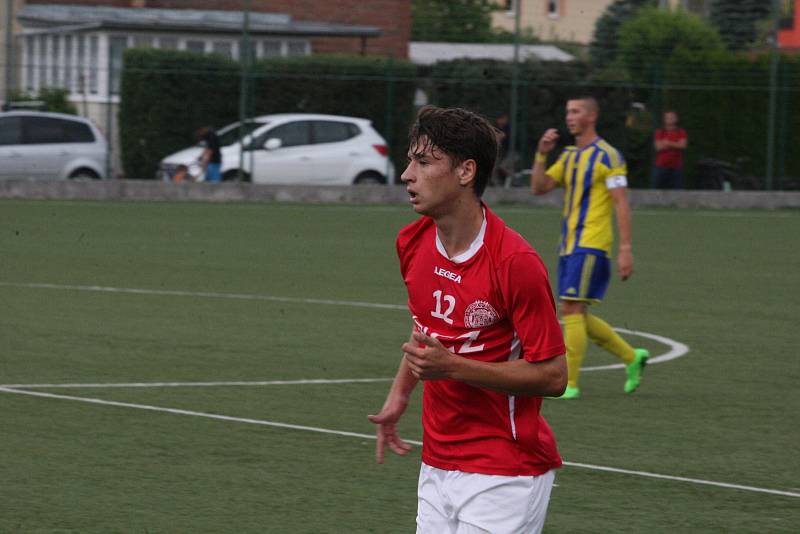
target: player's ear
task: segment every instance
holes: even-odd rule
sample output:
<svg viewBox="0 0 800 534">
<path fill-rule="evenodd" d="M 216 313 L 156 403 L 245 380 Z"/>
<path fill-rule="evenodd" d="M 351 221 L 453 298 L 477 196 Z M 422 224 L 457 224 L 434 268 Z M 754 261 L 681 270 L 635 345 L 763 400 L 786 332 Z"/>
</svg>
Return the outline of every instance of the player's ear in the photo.
<svg viewBox="0 0 800 534">
<path fill-rule="evenodd" d="M 477 169 L 477 165 L 474 159 L 467 159 L 459 165 L 458 169 L 458 173 L 459 181 L 460 185 L 465 186 L 469 185 L 474 179 L 476 175 Z"/>
</svg>

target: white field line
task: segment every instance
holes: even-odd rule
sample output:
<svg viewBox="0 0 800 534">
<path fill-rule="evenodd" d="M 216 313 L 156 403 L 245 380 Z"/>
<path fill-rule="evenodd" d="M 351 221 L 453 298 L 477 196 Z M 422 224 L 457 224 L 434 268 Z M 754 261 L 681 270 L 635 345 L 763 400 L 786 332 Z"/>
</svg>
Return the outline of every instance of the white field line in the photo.
<svg viewBox="0 0 800 534">
<path fill-rule="evenodd" d="M 39 389 L 68 388 L 78 389 L 83 388 L 158 388 L 181 387 L 219 387 L 289 385 L 313 385 L 336 384 L 363 383 L 390 382 L 394 378 L 353 378 L 351 379 L 308 379 L 286 380 L 250 381 L 226 381 L 204 382 L 143 382 L 121 383 L 72 383 L 50 384 L 0 384 L 0 388 Z"/>
<path fill-rule="evenodd" d="M 162 290 L 131 288 L 123 288 L 100 286 L 70 285 L 39 283 L 22 283 L 0 282 L 0 286 L 39 289 L 49 289 L 131 294 L 157 296 L 170 296 L 210 298 L 294 303 L 332 305 L 397 310 L 408 310 L 405 305 L 386 304 L 354 301 L 284 297 L 265 295 L 230 293 L 198 292 L 171 290 Z"/>
<path fill-rule="evenodd" d="M 375 435 L 326 429 L 317 427 L 290 424 L 256 419 L 235 417 L 187 410 L 105 400 L 95 398 L 68 396 L 50 393 L 19 390 L 6 387 L 0 387 L 0 392 L 53 399 L 74 401 L 102 405 L 197 417 L 228 422 L 241 423 L 313 432 L 364 439 L 375 440 Z M 563 465 L 593 470 L 681 482 L 776 495 L 800 498 L 800 493 L 698 479 L 675 476 L 580 463 L 565 462 Z M 421 442 L 414 440 L 405 440 L 412 445 L 421 446 Z"/>
</svg>

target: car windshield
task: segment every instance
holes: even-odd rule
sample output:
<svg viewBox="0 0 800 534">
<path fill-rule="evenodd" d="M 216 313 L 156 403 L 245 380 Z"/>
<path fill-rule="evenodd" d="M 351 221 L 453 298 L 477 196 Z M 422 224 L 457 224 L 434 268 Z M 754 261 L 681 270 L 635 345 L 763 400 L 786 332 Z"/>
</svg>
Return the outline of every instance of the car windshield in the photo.
<svg viewBox="0 0 800 534">
<path fill-rule="evenodd" d="M 237 142 L 240 138 L 249 135 L 252 131 L 265 125 L 268 122 L 251 121 L 245 121 L 241 134 L 238 122 L 230 125 L 218 131 L 218 135 L 221 146 L 228 146 Z"/>
</svg>

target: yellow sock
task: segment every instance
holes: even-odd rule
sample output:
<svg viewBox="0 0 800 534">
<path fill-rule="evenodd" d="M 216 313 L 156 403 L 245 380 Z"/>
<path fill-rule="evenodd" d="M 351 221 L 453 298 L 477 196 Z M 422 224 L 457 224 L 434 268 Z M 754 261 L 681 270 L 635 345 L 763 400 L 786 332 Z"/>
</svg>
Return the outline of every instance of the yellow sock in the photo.
<svg viewBox="0 0 800 534">
<path fill-rule="evenodd" d="M 569 387 L 577 387 L 581 365 L 585 355 L 588 343 L 587 330 L 585 316 L 582 314 L 563 315 L 565 342 L 567 348 L 568 384 Z"/>
<path fill-rule="evenodd" d="M 603 320 L 590 314 L 586 314 L 586 326 L 587 332 L 592 341 L 604 349 L 621 359 L 627 364 L 633 363 L 635 356 L 635 352 L 633 348 Z"/>
</svg>

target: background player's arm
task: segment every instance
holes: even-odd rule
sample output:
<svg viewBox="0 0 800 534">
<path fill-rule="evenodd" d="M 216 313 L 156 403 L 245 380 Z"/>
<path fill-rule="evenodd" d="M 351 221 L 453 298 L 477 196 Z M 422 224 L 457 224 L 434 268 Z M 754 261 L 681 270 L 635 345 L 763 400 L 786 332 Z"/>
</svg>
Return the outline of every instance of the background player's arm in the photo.
<svg viewBox="0 0 800 534">
<path fill-rule="evenodd" d="M 614 203 L 618 228 L 619 247 L 617 258 L 619 275 L 623 281 L 627 279 L 632 275 L 633 271 L 632 240 L 632 229 L 631 214 L 626 187 L 619 187 L 608 190 Z"/>
<path fill-rule="evenodd" d="M 556 181 L 546 173 L 546 158 L 542 157 L 553 150 L 559 137 L 556 129 L 548 129 L 543 135 L 537 146 L 537 155 L 534 160 L 531 177 L 531 192 L 536 195 L 542 195 L 554 189 L 557 185 Z"/>
<path fill-rule="evenodd" d="M 377 425 L 376 432 L 376 463 L 383 463 L 385 446 L 388 445 L 391 450 L 397 454 L 404 455 L 411 449 L 411 445 L 402 440 L 397 433 L 396 425 L 400 418 L 407 408 L 410 396 L 418 382 L 418 378 L 412 374 L 408 363 L 404 357 L 400 364 L 388 395 L 380 412 L 375 415 L 368 415 L 368 420 Z M 408 344 L 416 346 L 413 330 Z"/>
<path fill-rule="evenodd" d="M 566 385 L 567 377 L 566 359 L 563 355 L 536 362 L 530 362 L 523 359 L 501 362 L 484 362 L 461 357 L 447 350 L 440 341 L 425 334 L 418 332 L 413 335 L 416 345 L 408 344 L 403 346 L 405 358 L 414 377 L 425 380 L 451 379 L 511 395 L 524 396 L 557 396 L 562 394 Z M 424 349 L 418 344 L 425 344 Z"/>
</svg>

